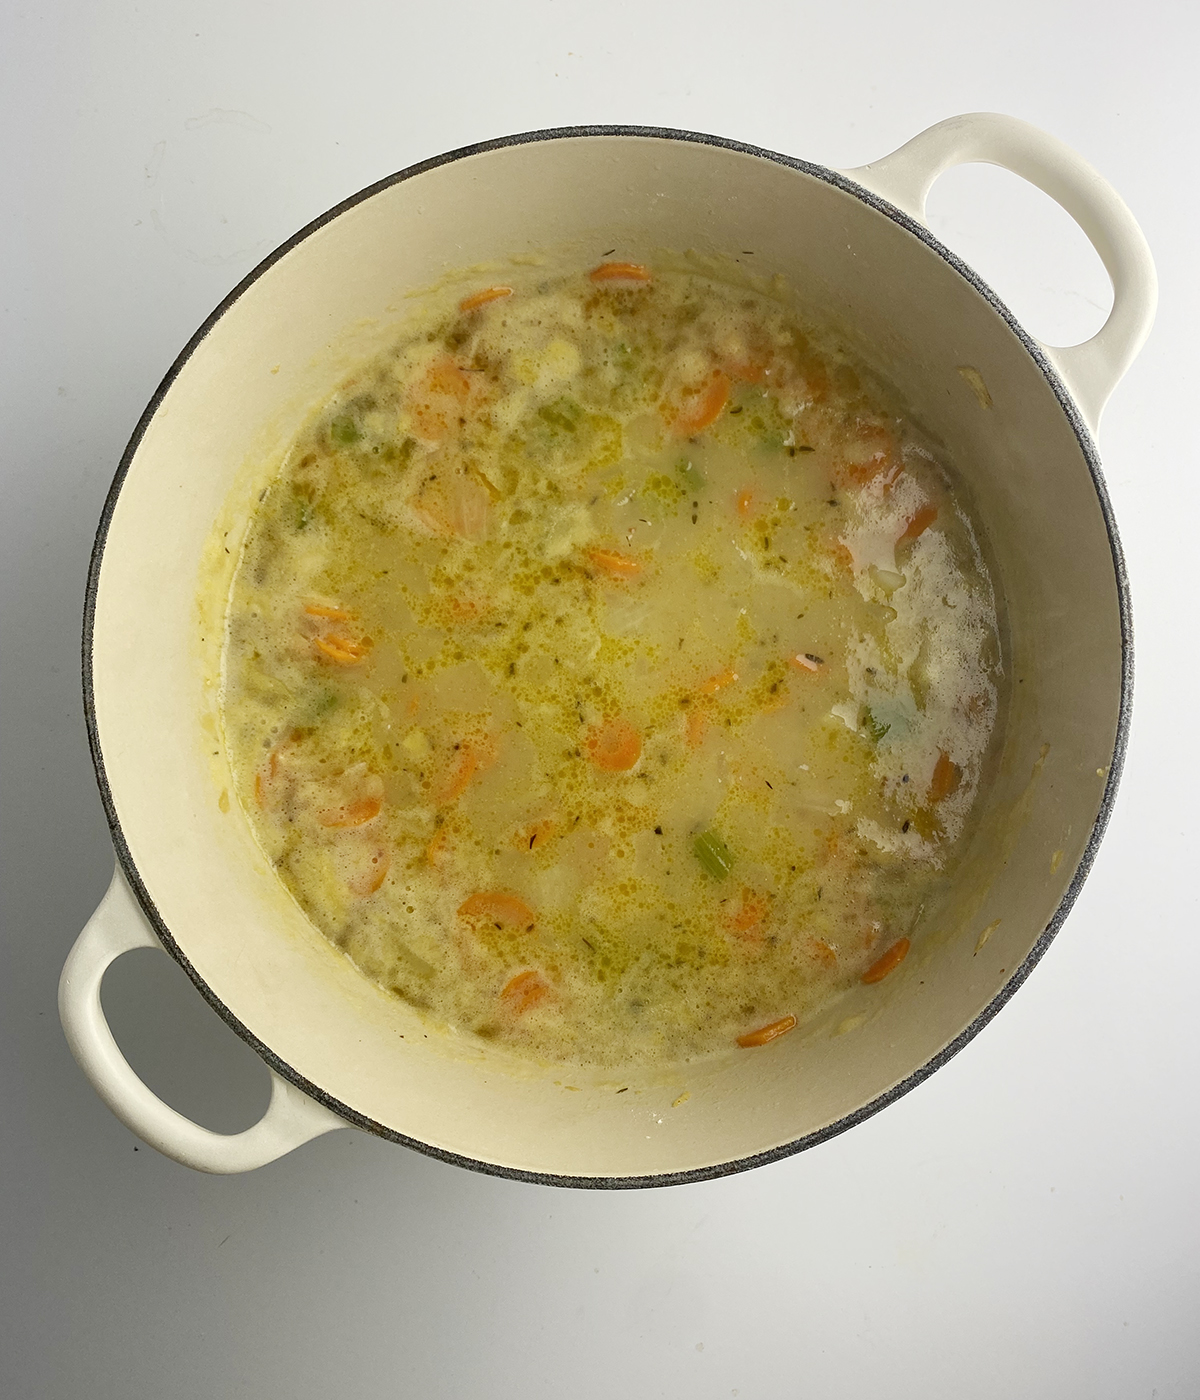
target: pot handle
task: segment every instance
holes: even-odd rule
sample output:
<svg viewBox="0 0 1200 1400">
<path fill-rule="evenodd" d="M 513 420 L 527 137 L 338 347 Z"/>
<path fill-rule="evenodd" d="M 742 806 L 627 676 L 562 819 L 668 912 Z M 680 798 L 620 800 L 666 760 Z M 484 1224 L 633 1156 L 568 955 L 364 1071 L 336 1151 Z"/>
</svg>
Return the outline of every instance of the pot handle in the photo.
<svg viewBox="0 0 1200 1400">
<path fill-rule="evenodd" d="M 247 1131 L 231 1135 L 213 1132 L 189 1120 L 157 1097 L 136 1074 L 119 1049 L 104 1015 L 99 994 L 106 969 L 121 955 L 138 947 L 162 948 L 118 865 L 106 894 L 72 948 L 60 978 L 58 1000 L 60 1017 L 70 1050 L 101 1099 L 129 1129 L 164 1155 L 192 1168 L 211 1173 L 233 1174 L 263 1166 L 315 1137 L 349 1124 L 271 1071 L 271 1096 L 265 1115 Z"/>
<path fill-rule="evenodd" d="M 1142 231 L 1122 199 L 1091 165 L 1063 142 L 1028 123 L 1002 114 L 974 113 L 954 117 L 930 127 L 887 156 L 866 166 L 840 172 L 924 224 L 926 199 L 936 177 L 956 165 L 975 162 L 996 164 L 1026 179 L 1059 203 L 1078 223 L 1100 257 L 1110 277 L 1114 294 L 1112 309 L 1103 327 L 1090 340 L 1071 347 L 1040 346 L 1069 389 L 1090 429 L 1095 430 L 1107 400 L 1137 354 L 1149 333 L 1157 303 L 1157 281 L 1153 259 Z"/>
</svg>

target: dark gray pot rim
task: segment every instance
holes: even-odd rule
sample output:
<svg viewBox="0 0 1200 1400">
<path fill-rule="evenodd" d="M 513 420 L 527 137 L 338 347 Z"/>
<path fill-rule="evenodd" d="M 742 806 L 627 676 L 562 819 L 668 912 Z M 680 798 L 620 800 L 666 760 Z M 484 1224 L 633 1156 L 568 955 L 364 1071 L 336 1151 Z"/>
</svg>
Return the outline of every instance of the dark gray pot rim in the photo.
<svg viewBox="0 0 1200 1400">
<path fill-rule="evenodd" d="M 1133 662 L 1132 616 L 1126 567 L 1095 444 L 1074 401 L 1043 352 L 981 278 L 922 225 L 880 197 L 833 170 L 732 139 L 670 128 L 601 125 L 546 129 L 516 134 L 462 147 L 411 166 L 374 183 L 325 212 L 269 254 L 219 304 L 187 343 L 152 396 L 125 449 L 106 499 L 91 556 L 83 618 L 82 663 L 85 718 L 95 772 L 119 864 L 165 949 L 173 956 L 211 1007 L 274 1071 L 351 1125 L 440 1160 L 487 1174 L 538 1184 L 591 1189 L 628 1189 L 679 1185 L 727 1176 L 786 1158 L 835 1137 L 869 1118 L 916 1087 L 966 1046 L 993 1018 L 1028 977 L 1068 915 L 1091 868 L 1112 811 L 1127 746 L 1132 704 Z M 1076 436 L 1094 485 L 1110 544 L 1118 596 L 1122 643 L 1121 693 L 1115 743 L 1101 804 L 1082 857 L 1060 904 L 1028 954 L 992 1000 L 959 1035 L 920 1068 L 864 1106 L 811 1134 L 764 1152 L 687 1171 L 624 1177 L 581 1177 L 535 1172 L 484 1161 L 444 1150 L 390 1129 L 328 1094 L 281 1059 L 230 1011 L 194 968 L 162 918 L 141 879 L 122 832 L 99 743 L 92 675 L 93 638 L 97 590 L 109 525 L 130 464 L 159 405 L 188 360 L 226 311 L 281 258 L 336 217 L 387 188 L 453 161 L 507 147 L 557 139 L 599 136 L 650 138 L 714 146 L 769 160 L 827 183 L 855 197 L 908 231 L 941 257 L 996 311 L 1040 369 Z"/>
</svg>

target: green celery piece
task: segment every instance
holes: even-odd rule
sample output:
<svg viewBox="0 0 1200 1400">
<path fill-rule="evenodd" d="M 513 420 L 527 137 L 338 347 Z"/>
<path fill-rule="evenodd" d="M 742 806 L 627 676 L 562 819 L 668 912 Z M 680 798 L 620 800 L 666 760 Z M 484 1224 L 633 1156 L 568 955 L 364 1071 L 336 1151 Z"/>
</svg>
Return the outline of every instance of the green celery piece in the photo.
<svg viewBox="0 0 1200 1400">
<path fill-rule="evenodd" d="M 351 417 L 343 415 L 333 419 L 330 424 L 330 435 L 334 442 L 342 446 L 349 446 L 359 440 L 361 434 L 357 425 Z"/>
<path fill-rule="evenodd" d="M 574 433 L 583 419 L 583 409 L 576 401 L 565 396 L 538 410 L 539 417 L 552 428 L 559 431 Z"/>
<path fill-rule="evenodd" d="M 305 708 L 305 720 L 309 723 L 326 715 L 338 706 L 340 702 L 340 697 L 337 691 L 330 687 L 322 687 L 313 694 Z"/>
<path fill-rule="evenodd" d="M 723 879 L 730 873 L 735 858 L 720 837 L 711 831 L 706 831 L 697 836 L 693 841 L 692 848 L 694 854 L 707 874 L 716 879 Z"/>
<path fill-rule="evenodd" d="M 876 717 L 871 709 L 867 707 L 862 727 L 866 730 L 874 743 L 878 744 L 891 728 L 890 724 L 882 721 Z"/>
<path fill-rule="evenodd" d="M 700 492 L 706 483 L 704 477 L 700 472 L 688 459 L 681 459 L 677 465 L 676 470 L 686 486 L 693 492 Z"/>
</svg>

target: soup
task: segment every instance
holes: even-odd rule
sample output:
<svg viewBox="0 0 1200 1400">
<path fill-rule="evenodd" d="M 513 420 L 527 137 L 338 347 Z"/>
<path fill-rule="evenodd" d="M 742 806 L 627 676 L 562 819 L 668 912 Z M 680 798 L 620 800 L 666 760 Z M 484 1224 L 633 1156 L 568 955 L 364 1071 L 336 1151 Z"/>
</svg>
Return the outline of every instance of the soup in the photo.
<svg viewBox="0 0 1200 1400">
<path fill-rule="evenodd" d="M 835 337 L 803 324 L 781 299 L 681 268 L 604 263 L 555 275 L 536 270 L 476 288 L 352 376 L 308 421 L 256 509 L 234 580 L 226 626 L 223 719 L 239 797 L 263 849 L 308 917 L 364 974 L 438 1024 L 538 1059 L 604 1065 L 669 1062 L 769 1045 L 854 984 L 895 974 L 962 852 L 985 774 L 1003 683 L 998 602 L 951 470 Z"/>
</svg>

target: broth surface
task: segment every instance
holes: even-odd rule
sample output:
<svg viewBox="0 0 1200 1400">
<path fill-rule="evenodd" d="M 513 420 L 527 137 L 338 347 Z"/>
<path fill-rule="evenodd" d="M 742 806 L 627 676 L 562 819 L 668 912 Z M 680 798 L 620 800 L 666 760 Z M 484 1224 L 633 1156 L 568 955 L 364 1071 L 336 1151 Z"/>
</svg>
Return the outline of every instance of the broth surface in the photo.
<svg viewBox="0 0 1200 1400">
<path fill-rule="evenodd" d="M 956 862 L 984 776 L 1002 677 L 998 606 L 974 531 L 943 464 L 851 358 L 773 299 L 688 272 L 605 265 L 477 291 L 361 370 L 312 416 L 256 510 L 233 584 L 228 617 L 222 714 L 240 800 L 266 853 L 312 922 L 370 978 L 440 1022 L 542 1059 L 607 1065 L 671 1061 L 770 1042 L 855 983 L 891 974 Z"/>
</svg>

